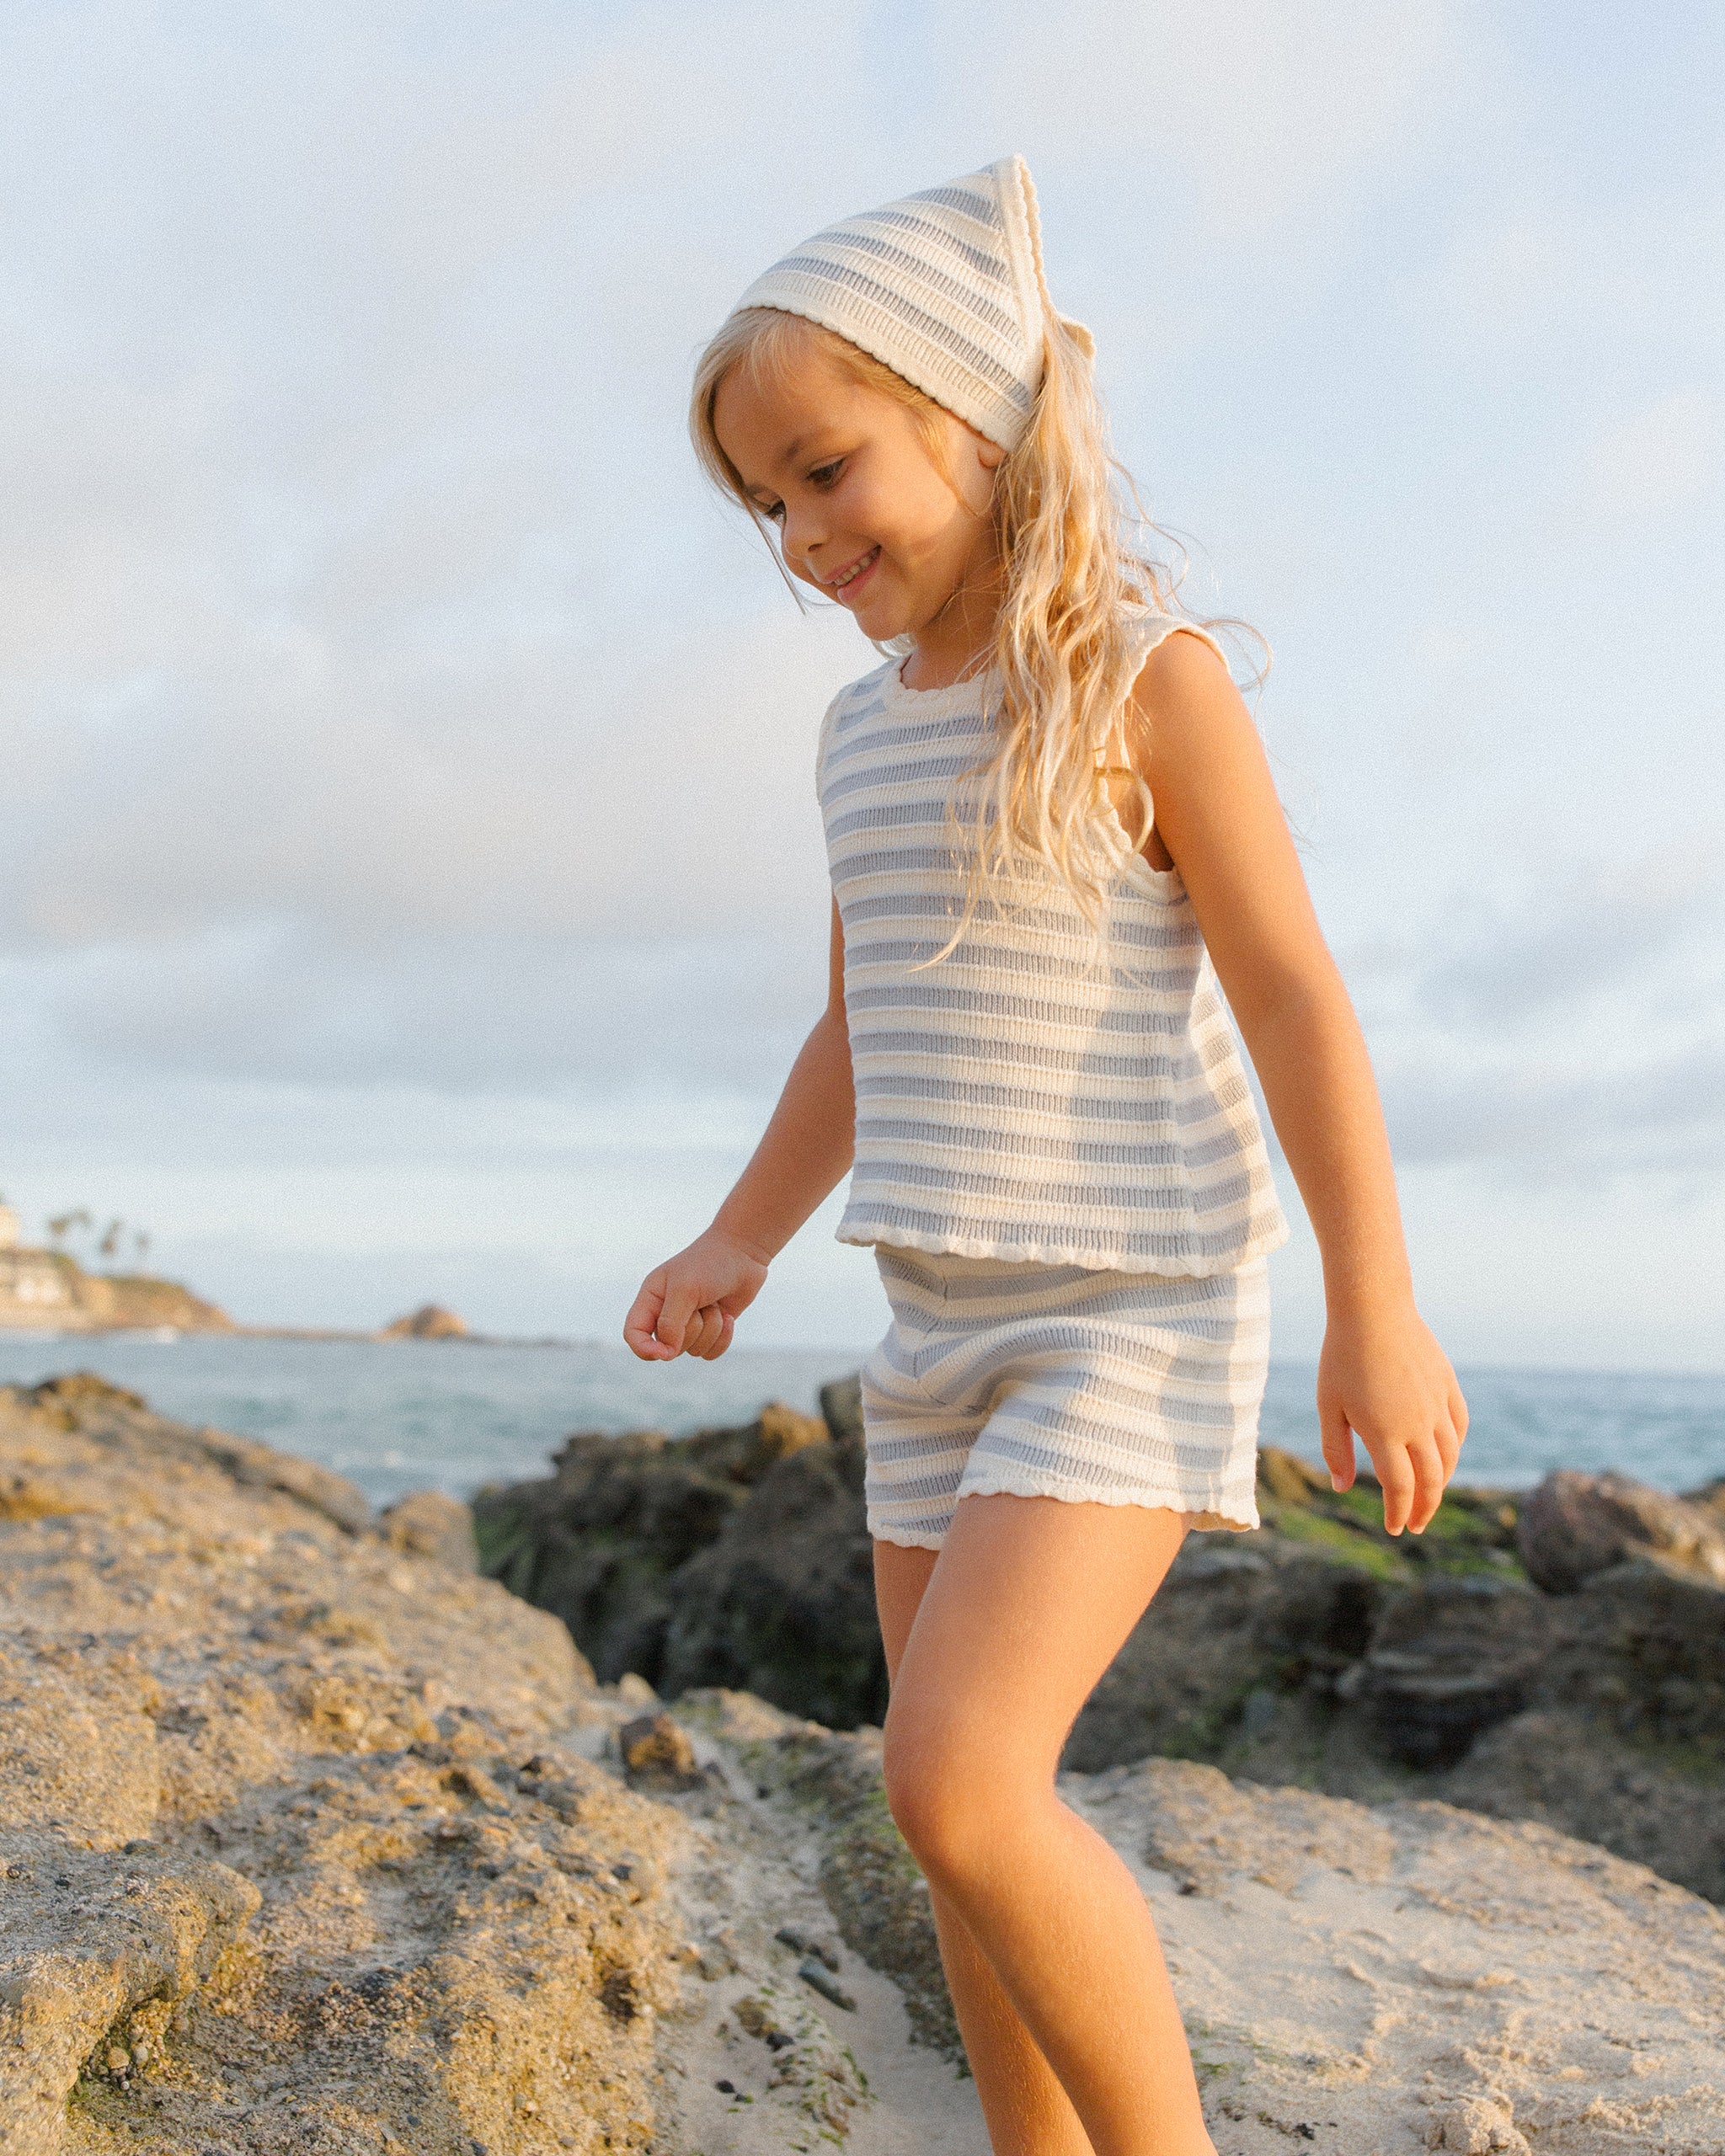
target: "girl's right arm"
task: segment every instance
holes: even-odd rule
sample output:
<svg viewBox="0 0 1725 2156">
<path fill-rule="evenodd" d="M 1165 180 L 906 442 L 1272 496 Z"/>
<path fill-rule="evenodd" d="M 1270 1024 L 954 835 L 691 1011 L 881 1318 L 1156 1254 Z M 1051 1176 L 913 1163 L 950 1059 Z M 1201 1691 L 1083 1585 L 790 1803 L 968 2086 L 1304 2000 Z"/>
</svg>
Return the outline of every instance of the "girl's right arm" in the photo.
<svg viewBox="0 0 1725 2156">
<path fill-rule="evenodd" d="M 624 1323 L 624 1340 L 641 1359 L 670 1359 L 684 1353 L 713 1360 L 729 1346 L 736 1319 L 764 1286 L 770 1262 L 846 1173 L 852 1163 L 854 1133 L 852 1071 L 843 992 L 844 954 L 841 924 L 836 901 L 832 909 L 828 1005 L 802 1048 L 761 1142 L 709 1227 L 687 1247 L 648 1274 Z"/>
</svg>

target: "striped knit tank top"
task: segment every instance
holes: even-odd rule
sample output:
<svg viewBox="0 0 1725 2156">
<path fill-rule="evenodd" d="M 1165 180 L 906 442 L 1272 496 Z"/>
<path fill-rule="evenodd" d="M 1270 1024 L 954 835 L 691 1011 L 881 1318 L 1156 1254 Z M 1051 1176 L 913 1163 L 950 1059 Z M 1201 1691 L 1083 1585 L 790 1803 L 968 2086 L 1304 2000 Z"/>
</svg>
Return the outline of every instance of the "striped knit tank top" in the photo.
<svg viewBox="0 0 1725 2156">
<path fill-rule="evenodd" d="M 963 915 L 969 849 L 948 814 L 958 779 L 989 760 L 995 743 L 981 677 L 942 690 L 906 689 L 896 659 L 839 693 L 823 723 L 816 767 L 832 881 L 844 931 L 846 1000 L 856 1093 L 856 1158 L 839 1240 L 975 1257 L 1174 1274 L 1218 1274 L 1277 1246 L 1289 1235 L 1235 1038 L 1189 899 L 1177 871 L 1156 871 L 1122 833 L 1107 923 L 1108 963 L 1093 963 L 1093 931 L 1053 872 L 1027 864 L 1020 897 L 979 905 L 958 944 L 933 966 Z M 1160 616 L 1142 624 L 1145 653 L 1181 624 Z"/>
</svg>

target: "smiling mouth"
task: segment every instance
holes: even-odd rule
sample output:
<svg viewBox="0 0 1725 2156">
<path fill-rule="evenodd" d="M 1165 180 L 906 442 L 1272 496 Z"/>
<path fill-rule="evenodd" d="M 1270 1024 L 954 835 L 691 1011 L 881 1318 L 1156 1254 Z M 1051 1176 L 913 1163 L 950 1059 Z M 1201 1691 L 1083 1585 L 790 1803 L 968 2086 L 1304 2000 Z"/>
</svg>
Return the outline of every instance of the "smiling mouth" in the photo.
<svg viewBox="0 0 1725 2156">
<path fill-rule="evenodd" d="M 879 558 L 880 549 L 878 544 L 850 564 L 831 580 L 834 590 L 841 590 L 857 577 L 872 567 Z"/>
</svg>

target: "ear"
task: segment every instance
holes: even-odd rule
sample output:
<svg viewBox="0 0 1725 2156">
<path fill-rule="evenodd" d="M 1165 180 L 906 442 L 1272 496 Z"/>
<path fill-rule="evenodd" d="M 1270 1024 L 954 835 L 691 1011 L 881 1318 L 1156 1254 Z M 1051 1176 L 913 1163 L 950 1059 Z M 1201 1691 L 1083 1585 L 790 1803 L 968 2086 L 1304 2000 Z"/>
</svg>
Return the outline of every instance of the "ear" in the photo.
<svg viewBox="0 0 1725 2156">
<path fill-rule="evenodd" d="M 985 437 L 979 440 L 977 450 L 978 461 L 984 470 L 993 472 L 1004 462 L 1007 452 L 1000 445 Z"/>
</svg>

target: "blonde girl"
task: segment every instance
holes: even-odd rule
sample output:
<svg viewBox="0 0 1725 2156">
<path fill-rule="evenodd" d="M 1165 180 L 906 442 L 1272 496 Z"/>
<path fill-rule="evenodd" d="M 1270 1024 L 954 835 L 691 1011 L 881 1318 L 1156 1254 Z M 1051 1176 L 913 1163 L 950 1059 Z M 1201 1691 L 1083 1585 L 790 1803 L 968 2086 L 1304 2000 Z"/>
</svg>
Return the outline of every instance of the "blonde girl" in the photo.
<svg viewBox="0 0 1725 2156">
<path fill-rule="evenodd" d="M 1416 1311 L 1386 1134 L 1362 1034 L 1316 923 L 1258 735 L 1217 646 L 1129 545 L 1092 376 L 1092 339 L 1049 302 L 1031 176 L 1017 157 L 817 234 L 751 286 L 698 362 L 692 428 L 705 468 L 773 536 L 788 574 L 846 607 L 885 659 L 832 702 L 815 756 L 833 884 L 830 992 L 756 1151 L 708 1229 L 646 1278 L 624 1328 L 638 1357 L 718 1356 L 779 1251 L 848 1171 L 841 1239 L 873 1246 L 893 1323 L 863 1370 L 867 1508 L 890 1684 L 884 1769 L 891 1811 L 929 1880 L 946 1971 L 994 2148 L 1007 2156 L 1184 2156 L 1213 2149 L 1150 1911 L 1120 1859 L 1057 1798 L 1057 1758 L 1076 1713 L 1153 1597 L 1188 1529 L 1256 1527 L 1254 1454 L 1268 1340 L 1265 1257 L 1287 1234 L 1221 990 L 1226 995 L 1321 1246 L 1328 1316 L 1317 1389 L 1323 1452 L 1338 1489 L 1354 1481 L 1356 1434 L 1375 1464 L 1390 1533 L 1425 1528 L 1454 1470 L 1467 1414 L 1450 1365 Z"/>
</svg>

